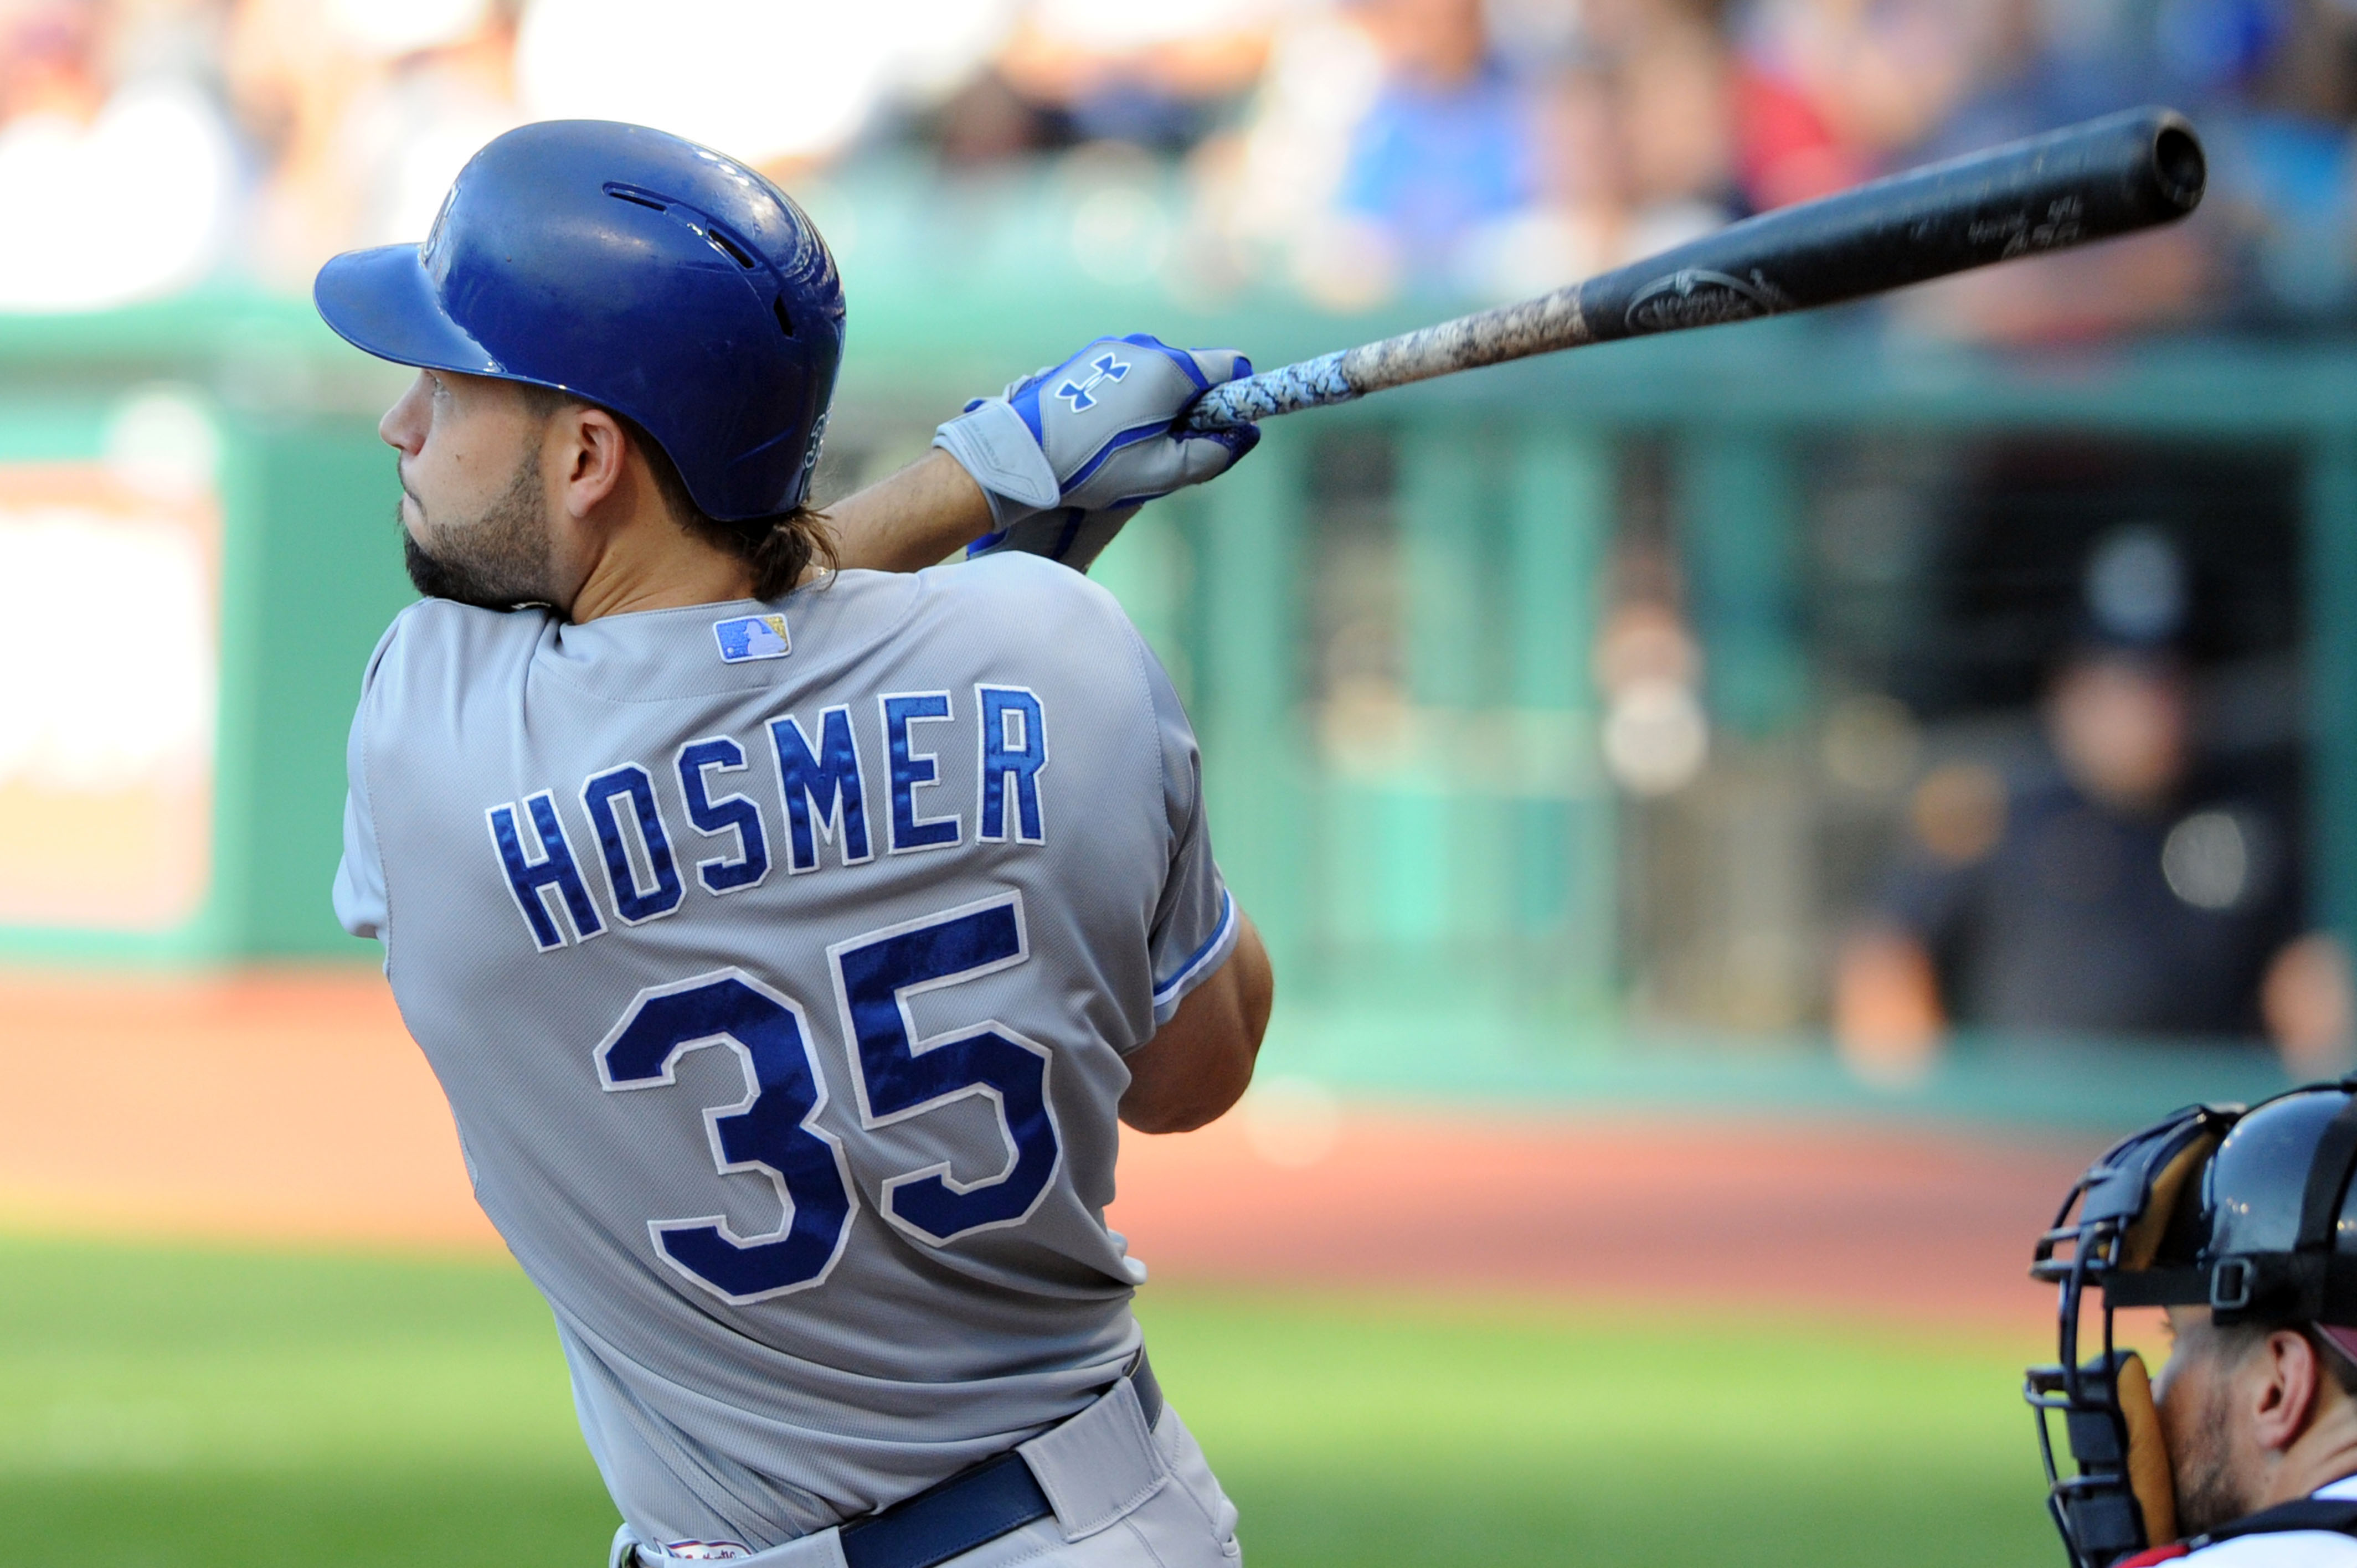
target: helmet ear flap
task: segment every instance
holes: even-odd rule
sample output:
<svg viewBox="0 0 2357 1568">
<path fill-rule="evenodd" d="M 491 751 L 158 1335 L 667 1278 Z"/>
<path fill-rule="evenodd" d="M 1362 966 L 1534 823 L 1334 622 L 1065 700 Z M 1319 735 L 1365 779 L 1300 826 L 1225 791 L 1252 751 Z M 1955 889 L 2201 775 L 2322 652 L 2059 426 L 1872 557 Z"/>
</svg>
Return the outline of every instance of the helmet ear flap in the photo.
<svg viewBox="0 0 2357 1568">
<path fill-rule="evenodd" d="M 2147 1370 L 2139 1353 L 2130 1352 L 2122 1357 L 2115 1380 L 2115 1395 L 2128 1438 L 2125 1468 L 2129 1486 L 2142 1516 L 2147 1542 L 2158 1545 L 2177 1540 L 2173 1475 Z"/>
</svg>

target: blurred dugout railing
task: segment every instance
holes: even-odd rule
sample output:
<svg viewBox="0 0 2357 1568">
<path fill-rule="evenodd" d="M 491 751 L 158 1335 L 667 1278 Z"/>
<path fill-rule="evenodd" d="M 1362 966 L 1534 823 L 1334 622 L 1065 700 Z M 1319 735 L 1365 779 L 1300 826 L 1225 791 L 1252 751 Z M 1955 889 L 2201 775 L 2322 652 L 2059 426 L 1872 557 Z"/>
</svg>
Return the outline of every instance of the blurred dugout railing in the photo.
<svg viewBox="0 0 2357 1568">
<path fill-rule="evenodd" d="M 1828 444 L 1886 435 L 1935 446 L 2008 433 L 2153 441 L 2244 453 L 2298 472 L 2312 880 L 2322 919 L 2357 929 L 2357 350 L 2327 342 L 2174 341 L 2010 358 L 1890 336 L 1859 317 L 1758 324 L 1500 368 L 1270 425 L 1261 451 L 1229 478 L 1144 513 L 1098 568 L 1171 664 L 1203 734 L 1221 860 L 1279 955 L 1286 1009 L 1272 1060 L 1308 1074 L 1385 1087 L 1856 1099 L 1811 1027 L 1830 908 L 1817 822 L 1781 752 L 1813 711 L 1803 534 L 1812 472 Z M 0 736 L 0 957 L 202 963 L 364 954 L 326 909 L 339 842 L 344 732 L 368 650 L 406 593 L 392 533 L 393 469 L 372 420 L 401 380 L 329 340 L 300 303 L 220 295 L 87 318 L 0 318 L 0 546 L 15 552 L 12 720 L 34 738 Z M 1085 242 L 1169 248 L 1157 192 L 1045 189 L 961 204 L 885 183 L 814 203 L 841 244 L 852 297 L 851 349 L 826 472 L 836 491 L 911 456 L 957 402 L 1107 329 L 1245 346 L 1265 365 L 1414 324 L 1446 306 L 1405 305 L 1378 318 L 1322 317 L 1263 293 L 1211 301 L 1153 276 L 1091 271 Z M 1702 783 L 1713 811 L 1680 818 L 1624 801 L 1600 765 L 1594 650 L 1635 467 L 1663 511 L 1702 660 L 1715 758 Z M 198 748 L 144 753 L 111 775 L 107 738 L 144 722 L 121 683 L 41 709 L 20 693 L 66 684 L 101 639 L 142 638 L 143 581 L 109 577 L 102 535 L 126 520 L 197 562 L 205 625 L 145 650 L 152 664 L 213 661 Z M 1698 1011 L 1628 1006 L 1642 969 L 1644 843 L 1683 823 L 1707 829 L 1695 963 L 1719 989 Z M 1953 1056 L 1929 1092 L 2002 1110 L 2116 1078 L 2099 1044 L 2066 1068 L 1994 1045 Z M 2260 1055 L 2140 1057 L 2138 1091 L 2157 1101 L 2264 1089 L 2275 1069 Z M 1738 1036 L 1784 1044 L 1741 1059 L 1674 1048 Z M 159 865 L 201 821 L 205 853 Z"/>
</svg>

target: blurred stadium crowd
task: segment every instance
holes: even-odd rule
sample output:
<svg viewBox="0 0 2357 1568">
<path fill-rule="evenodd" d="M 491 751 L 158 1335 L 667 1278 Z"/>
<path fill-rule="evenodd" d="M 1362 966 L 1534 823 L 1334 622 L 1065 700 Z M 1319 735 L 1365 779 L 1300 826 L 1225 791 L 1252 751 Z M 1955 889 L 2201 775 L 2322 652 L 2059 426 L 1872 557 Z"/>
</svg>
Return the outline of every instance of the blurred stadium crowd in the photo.
<svg viewBox="0 0 2357 1568">
<path fill-rule="evenodd" d="M 1274 285 L 1335 310 L 1368 306 L 1406 293 L 1481 299 L 1546 287 L 1755 210 L 1824 193 L 1879 171 L 2145 101 L 2167 101 L 2198 115 L 2229 195 L 2184 232 L 2098 253 L 2071 267 L 1998 274 L 1935 294 L 1929 325 L 1965 336 L 2049 338 L 2196 319 L 2305 325 L 2357 313 L 2357 5 L 2337 0 L 871 0 L 854 5 L 775 0 L 0 0 L 0 201 L 48 220 L 21 229 L 0 261 L 0 309 L 98 307 L 224 277 L 295 289 L 336 249 L 419 235 L 467 155 L 526 118 L 592 114 L 658 123 L 760 162 L 791 186 L 881 161 L 933 168 L 943 182 L 990 182 L 1066 159 L 1125 159 L 1166 173 L 1190 218 L 1185 264 L 1225 288 Z"/>
</svg>

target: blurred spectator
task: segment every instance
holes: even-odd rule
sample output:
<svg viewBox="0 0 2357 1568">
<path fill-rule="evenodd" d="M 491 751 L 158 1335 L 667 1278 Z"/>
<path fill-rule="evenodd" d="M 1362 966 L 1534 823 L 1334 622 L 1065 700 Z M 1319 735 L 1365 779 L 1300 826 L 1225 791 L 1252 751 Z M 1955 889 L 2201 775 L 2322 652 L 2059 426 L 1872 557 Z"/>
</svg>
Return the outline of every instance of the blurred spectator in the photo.
<svg viewBox="0 0 2357 1568">
<path fill-rule="evenodd" d="M 934 146 L 944 167 L 962 172 L 1096 142 L 1114 142 L 1164 155 L 1185 154 L 1215 131 L 1264 77 L 1278 14 L 1299 7 L 1284 0 L 1202 0 L 1143 7 L 1107 0 L 1039 0 L 1023 13 L 995 56 L 916 115 L 920 138 Z"/>
<path fill-rule="evenodd" d="M 1034 0 L 999 56 L 993 71 L 1027 102 L 1068 123 L 1074 141 L 1119 141 L 1166 153 L 1182 153 L 1202 139 L 1258 81 L 1267 63 L 1275 14 L 1286 8 L 1282 0 L 1166 0 L 1149 6 L 1126 0 Z"/>
<path fill-rule="evenodd" d="M 0 309 L 31 311 L 102 308 L 165 294 L 201 280 L 221 255 L 237 186 L 233 145 L 205 77 L 210 8 L 199 0 L 159 0 L 107 5 L 96 0 L 20 0 L 0 5 L 0 205 L 18 216 L 0 251 Z"/>
<path fill-rule="evenodd" d="M 1462 251 L 1478 229 L 1522 211 L 1538 192 L 1534 100 L 1493 56 L 1481 0 L 1358 0 L 1329 15 L 1303 15 L 1277 38 L 1238 162 L 1230 222 L 1239 236 L 1275 252 L 1306 294 L 1334 309 L 1362 308 L 1387 299 L 1405 283 L 1457 285 Z"/>
<path fill-rule="evenodd" d="M 786 177 L 843 155 L 885 109 L 907 95 L 939 97 L 953 89 L 1002 46 L 1014 19 L 1014 0 L 861 0 L 856 5 L 785 4 L 779 0 L 671 0 L 658 6 L 637 0 L 527 0 L 517 41 L 519 91 L 529 118 L 601 117 L 651 124 L 717 147 Z"/>
<path fill-rule="evenodd" d="M 2231 285 L 2244 314 L 2295 318 L 2351 315 L 2357 303 L 2357 159 L 2352 123 L 2357 121 L 2357 14 L 2330 0 L 2276 0 L 2258 16 L 2241 16 L 2259 0 L 2176 0 L 2163 18 L 2192 14 L 2161 38 L 2179 73 L 2200 59 L 2202 41 L 2219 32 L 2245 40 L 2240 48 L 2212 48 L 2234 68 L 2210 85 L 2212 99 L 2231 92 L 2239 103 L 2209 112 L 2215 187 L 2224 198 L 2212 220 L 2233 234 Z"/>
<path fill-rule="evenodd" d="M 1360 308 L 1385 295 L 1392 282 L 1382 258 L 1363 264 L 1347 240 L 1336 234 L 1331 205 L 1351 157 L 1356 131 L 1383 88 L 1385 64 L 1372 37 L 1351 16 L 1319 7 L 1288 17 L 1273 40 L 1270 60 L 1242 134 L 1232 143 L 1215 140 L 1198 155 L 1216 226 L 1236 241 L 1238 271 L 1248 273 L 1266 261 L 1286 272 L 1311 300 L 1333 308 Z"/>
<path fill-rule="evenodd" d="M 1275 252 L 1309 295 L 1337 308 L 1365 307 L 1405 287 L 1503 298 L 1546 289 L 1723 223 L 1731 170 L 1727 56 L 1706 17 L 1682 0 L 1361 0 L 1328 16 L 1304 17 L 1280 35 L 1237 160 L 1228 222 L 1243 240 Z"/>
<path fill-rule="evenodd" d="M 1339 214 L 1365 225 L 1369 239 L 1390 249 L 1396 265 L 1428 274 L 1445 271 L 1453 248 L 1470 230 L 1518 209 L 1534 196 L 1536 183 L 1529 101 L 1490 53 L 1480 0 L 1366 0 L 1361 13 L 1384 59 L 1384 82 L 1355 131 L 1335 201 Z"/>
<path fill-rule="evenodd" d="M 271 170 L 256 200 L 254 270 L 285 289 L 306 288 L 319 263 L 340 250 L 422 237 L 451 181 L 475 149 L 524 118 L 515 103 L 513 64 L 518 13 L 512 0 L 422 0 L 396 8 L 361 0 L 240 0 L 230 38 L 228 67 L 239 116 L 270 159 Z"/>
<path fill-rule="evenodd" d="M 961 171 L 1006 163 L 1071 145 L 1077 138 L 1069 116 L 1058 109 L 1028 96 L 994 66 L 979 72 L 959 87 L 933 111 L 927 134 L 947 169 Z"/>
<path fill-rule="evenodd" d="M 2015 341 L 2079 338 L 2173 326 L 2218 313 L 2260 321 L 2347 317 L 2357 305 L 2357 167 L 2351 150 L 2357 97 L 2357 14 L 2332 0 L 2159 0 L 2150 7 L 2013 0 L 1986 7 L 1995 21 L 1975 83 L 1915 155 L 1943 156 L 2146 102 L 2171 102 L 2192 114 L 2211 152 L 2211 196 L 2188 224 L 2126 242 L 1952 280 L 1912 301 L 1916 319 L 1949 334 Z"/>
<path fill-rule="evenodd" d="M 1952 156 L 2147 102 L 2173 102 L 2195 111 L 2213 155 L 2212 201 L 2189 224 L 2119 242 L 1955 278 L 1910 296 L 1900 306 L 1905 318 L 1942 335 L 2002 342 L 2049 342 L 2088 338 L 2184 323 L 2212 300 L 2223 261 L 2217 195 L 2235 183 L 2219 177 L 2217 94 L 2205 90 L 2188 97 L 2186 80 L 2163 69 L 2157 38 L 2170 16 L 2208 5 L 2217 16 L 2249 0 L 2168 0 L 2150 9 L 2067 0 L 1986 0 L 1978 9 L 1987 22 L 1974 75 L 1911 149 L 1917 160 Z M 2242 78 L 2246 66 L 2227 61 L 2219 51 L 2246 52 L 2255 40 L 2240 35 L 2187 45 L 2213 85 Z"/>
<path fill-rule="evenodd" d="M 1980 49 L 1977 36 L 1993 6 L 1959 0 L 1753 0 L 1736 26 L 1742 62 L 1738 81 L 1741 183 L 1749 206 L 1762 210 L 1828 194 L 1879 174 L 1895 155 L 1927 139 L 1970 85 Z"/>
<path fill-rule="evenodd" d="M 1684 0 L 1593 0 L 1567 15 L 1576 25 L 1550 58 L 1507 35 L 1501 42 L 1530 81 L 1534 98 L 1535 199 L 1516 214 L 1478 234 L 1460 263 L 1459 276 L 1475 291 L 1492 297 L 1520 297 L 1549 289 L 1696 237 L 1732 217 L 1734 147 L 1729 56 L 1706 16 Z"/>
<path fill-rule="evenodd" d="M 450 179 L 481 144 L 525 119 L 576 116 L 623 119 L 659 125 L 729 150 L 788 179 L 844 153 L 892 102 L 948 96 L 1003 45 L 1014 20 L 1015 0 L 876 0 L 854 7 L 777 4 L 772 0 L 676 0 L 660 7 L 619 0 L 237 0 L 228 65 L 241 114 L 269 164 L 256 264 L 282 287 L 303 285 L 322 258 L 344 248 L 423 235 Z M 1028 132 L 982 129 L 967 150 L 986 155 L 992 137 L 1017 153 L 1035 145 Z"/>
<path fill-rule="evenodd" d="M 2100 547 L 2089 574 L 2089 633 L 2055 671 L 2043 714 L 2058 775 L 2008 785 L 1988 768 L 1955 764 L 1929 775 L 1915 795 L 1913 842 L 1887 894 L 1878 924 L 1846 946 L 1835 978 L 1835 1026 L 1846 1057 L 1867 1073 L 1900 1074 L 1925 1063 L 1949 1023 L 2017 1031 L 2233 1036 L 2269 1034 L 2302 1070 L 2338 1065 L 2352 1031 L 2348 978 L 2330 939 L 2303 934 L 2300 879 L 2286 780 L 2199 766 L 2191 744 L 2188 671 L 2169 644 L 2184 612 L 2181 566 L 2158 533 L 2136 529 Z"/>
<path fill-rule="evenodd" d="M 522 122 L 513 81 L 516 16 L 511 4 L 479 2 L 453 8 L 447 26 L 431 33 L 421 28 L 371 41 L 392 57 L 388 70 L 373 77 L 351 102 L 338 131 L 339 160 L 361 199 L 350 243 L 371 245 L 420 238 L 430 226 L 449 187 L 467 161 L 486 143 Z"/>
</svg>

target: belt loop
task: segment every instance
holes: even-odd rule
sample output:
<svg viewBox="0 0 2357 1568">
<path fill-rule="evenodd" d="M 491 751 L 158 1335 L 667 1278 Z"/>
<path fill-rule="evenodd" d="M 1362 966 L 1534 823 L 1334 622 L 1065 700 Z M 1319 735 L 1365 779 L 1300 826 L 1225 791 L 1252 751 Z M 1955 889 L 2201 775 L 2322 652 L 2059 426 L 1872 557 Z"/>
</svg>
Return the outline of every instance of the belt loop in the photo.
<svg viewBox="0 0 2357 1568">
<path fill-rule="evenodd" d="M 756 1555 L 747 1566 L 792 1568 L 932 1568 L 992 1539 L 1052 1514 L 1068 1541 L 1079 1541 L 1113 1524 L 1157 1493 L 1168 1479 L 1168 1467 L 1151 1434 L 1164 1407 L 1161 1391 L 1141 1345 L 1107 1391 L 1079 1414 L 1029 1442 L 872 1515 Z M 650 1568 L 623 1558 L 625 1530 L 609 1568 Z"/>
<path fill-rule="evenodd" d="M 1067 1541 L 1080 1541 L 1115 1523 L 1157 1493 L 1168 1480 L 1168 1468 L 1146 1419 L 1137 1381 L 1126 1375 L 1086 1411 L 1017 1448 L 1049 1500 Z"/>
<path fill-rule="evenodd" d="M 1164 1394 L 1151 1366 L 1146 1348 L 1142 1344 L 1123 1375 L 1135 1386 L 1144 1419 L 1149 1433 L 1157 1427 L 1164 1405 Z"/>
</svg>

